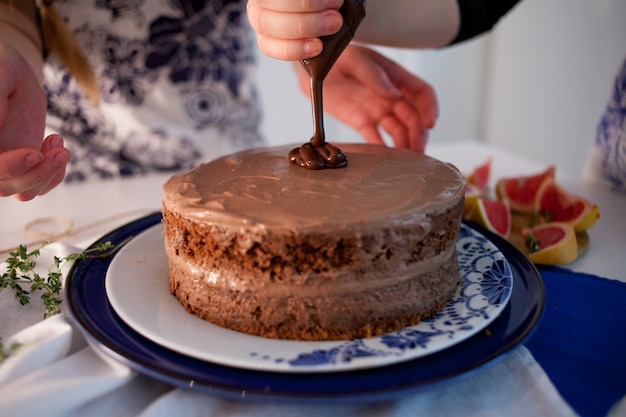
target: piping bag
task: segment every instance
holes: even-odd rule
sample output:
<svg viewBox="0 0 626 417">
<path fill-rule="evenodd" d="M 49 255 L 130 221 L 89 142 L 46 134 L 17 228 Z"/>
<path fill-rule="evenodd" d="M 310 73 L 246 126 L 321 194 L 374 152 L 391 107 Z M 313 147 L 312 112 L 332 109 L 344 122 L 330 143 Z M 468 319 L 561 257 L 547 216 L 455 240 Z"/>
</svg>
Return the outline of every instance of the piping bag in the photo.
<svg viewBox="0 0 626 417">
<path fill-rule="evenodd" d="M 365 0 L 345 0 L 339 11 L 343 18 L 343 24 L 340 30 L 334 35 L 320 37 L 323 43 L 323 51 L 315 57 L 299 61 L 308 73 L 310 78 L 311 100 L 314 124 L 314 134 L 309 143 L 303 145 L 290 151 L 289 156 L 290 161 L 296 164 L 309 169 L 338 168 L 346 166 L 348 161 L 347 156 L 338 148 L 326 142 L 325 137 L 323 119 L 323 105 L 322 92 L 323 82 L 328 73 L 341 54 L 353 39 L 357 28 L 365 16 Z"/>
</svg>

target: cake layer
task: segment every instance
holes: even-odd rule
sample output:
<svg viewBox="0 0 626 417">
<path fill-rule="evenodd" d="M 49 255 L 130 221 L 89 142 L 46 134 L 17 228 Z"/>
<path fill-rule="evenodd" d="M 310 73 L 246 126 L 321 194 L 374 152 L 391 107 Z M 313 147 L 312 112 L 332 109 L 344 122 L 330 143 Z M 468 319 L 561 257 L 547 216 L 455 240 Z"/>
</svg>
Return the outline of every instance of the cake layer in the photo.
<svg viewBox="0 0 626 417">
<path fill-rule="evenodd" d="M 358 290 L 372 290 L 404 282 L 426 272 L 437 270 L 453 253 L 460 223 L 457 219 L 463 213 L 462 201 L 444 212 L 429 214 L 431 229 L 425 232 L 421 225 L 406 224 L 401 227 L 387 227 L 367 232 L 355 228 L 329 234 L 309 232 L 283 234 L 269 230 L 234 230 L 218 225 L 197 223 L 164 209 L 163 216 L 166 253 L 170 262 L 191 278 L 208 282 L 211 286 L 244 292 L 252 292 L 269 296 L 312 295 L 321 296 L 346 294 Z M 247 246 L 251 240 L 256 243 L 252 246 Z"/>
<path fill-rule="evenodd" d="M 459 283 L 459 267 L 455 251 L 436 269 L 419 275 L 410 280 L 370 290 L 360 291 L 356 290 L 349 293 L 325 296 L 307 295 L 303 294 L 279 296 L 251 291 L 240 291 L 211 286 L 209 281 L 190 279 L 185 270 L 179 269 L 175 263 L 171 263 L 169 269 L 170 289 L 187 311 L 215 324 L 234 330 L 270 338 L 298 340 L 336 340 L 372 337 L 417 324 L 420 320 L 431 316 L 444 306 L 453 295 Z"/>
</svg>

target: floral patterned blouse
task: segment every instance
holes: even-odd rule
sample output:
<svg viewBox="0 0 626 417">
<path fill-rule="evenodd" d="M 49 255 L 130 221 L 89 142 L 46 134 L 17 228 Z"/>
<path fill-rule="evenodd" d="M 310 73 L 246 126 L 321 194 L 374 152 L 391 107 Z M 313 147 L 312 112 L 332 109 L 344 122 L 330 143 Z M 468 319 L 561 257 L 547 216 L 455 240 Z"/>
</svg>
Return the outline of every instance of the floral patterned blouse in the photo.
<svg viewBox="0 0 626 417">
<path fill-rule="evenodd" d="M 93 106 L 63 66 L 50 54 L 44 66 L 45 89 L 48 100 L 48 129 L 63 134 L 74 157 L 66 174 L 66 181 L 129 176 L 156 170 L 182 170 L 218 156 L 262 144 L 259 132 L 260 113 L 253 83 L 254 59 L 253 41 L 245 14 L 245 0 L 56 0 L 55 5 L 74 33 L 78 44 L 87 57 L 100 82 L 100 104 Z"/>
<path fill-rule="evenodd" d="M 585 168 L 584 177 L 594 182 L 608 185 L 613 191 L 626 196 L 626 58 L 617 74 L 608 103 L 598 124 L 596 138 Z"/>
</svg>

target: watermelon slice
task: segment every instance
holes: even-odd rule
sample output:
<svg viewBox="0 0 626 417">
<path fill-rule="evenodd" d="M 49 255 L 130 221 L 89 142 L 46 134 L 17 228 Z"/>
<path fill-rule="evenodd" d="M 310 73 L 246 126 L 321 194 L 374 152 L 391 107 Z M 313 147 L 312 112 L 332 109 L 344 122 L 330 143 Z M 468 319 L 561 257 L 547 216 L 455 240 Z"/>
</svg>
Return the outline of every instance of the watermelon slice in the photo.
<svg viewBox="0 0 626 417">
<path fill-rule="evenodd" d="M 537 211 L 536 202 L 537 193 L 546 179 L 553 179 L 555 172 L 555 166 L 549 166 L 546 170 L 540 173 L 527 176 L 503 178 L 497 181 L 495 188 L 498 198 L 502 200 L 508 200 L 512 211 L 518 213 L 532 213 Z"/>
</svg>

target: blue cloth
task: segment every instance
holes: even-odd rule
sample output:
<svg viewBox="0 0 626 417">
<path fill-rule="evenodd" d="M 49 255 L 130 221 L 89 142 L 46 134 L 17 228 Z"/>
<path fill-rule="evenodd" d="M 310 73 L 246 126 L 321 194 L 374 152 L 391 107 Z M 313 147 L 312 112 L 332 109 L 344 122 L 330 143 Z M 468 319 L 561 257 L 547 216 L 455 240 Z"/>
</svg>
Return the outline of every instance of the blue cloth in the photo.
<svg viewBox="0 0 626 417">
<path fill-rule="evenodd" d="M 626 394 L 626 284 L 622 282 L 574 272 L 562 268 L 555 267 L 539 269 L 546 288 L 546 303 L 543 318 L 532 336 L 525 344 L 545 371 L 565 400 L 582 416 L 605 416 L 611 407 Z"/>
</svg>

